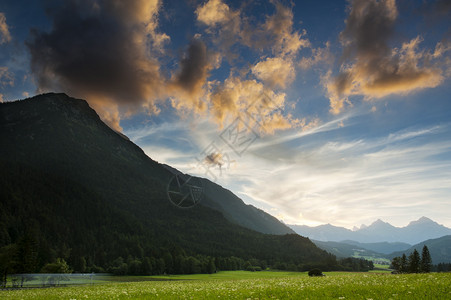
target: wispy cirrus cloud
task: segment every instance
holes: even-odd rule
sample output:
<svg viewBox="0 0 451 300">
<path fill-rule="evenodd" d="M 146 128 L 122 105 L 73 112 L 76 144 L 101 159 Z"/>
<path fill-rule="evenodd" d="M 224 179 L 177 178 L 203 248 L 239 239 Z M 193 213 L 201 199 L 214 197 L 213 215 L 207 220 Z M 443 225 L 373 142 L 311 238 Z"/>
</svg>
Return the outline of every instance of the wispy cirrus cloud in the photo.
<svg viewBox="0 0 451 300">
<path fill-rule="evenodd" d="M 276 209 L 279 215 L 284 217 L 284 222 L 314 225 L 328 223 L 349 227 L 356 224 L 371 222 L 378 218 L 392 219 L 395 225 L 405 225 L 413 218 L 434 213 L 438 220 L 450 225 L 446 213 L 436 213 L 442 210 L 446 211 L 448 195 L 451 191 L 450 171 L 451 161 L 447 156 L 451 151 L 451 143 L 441 137 L 451 132 L 450 125 L 397 132 L 382 138 L 337 142 L 319 140 L 317 144 L 300 145 L 282 152 L 280 146 L 272 145 L 266 147 L 275 147 L 279 151 L 271 151 L 271 156 L 261 155 L 259 151 L 237 169 L 249 171 L 249 182 L 241 187 L 240 192 L 255 201 L 258 205 Z M 434 141 L 426 144 L 414 142 L 419 138 L 430 138 L 435 136 Z M 285 157 L 286 152 L 297 153 L 289 158 Z M 265 153 L 271 150 L 261 149 Z"/>
</svg>

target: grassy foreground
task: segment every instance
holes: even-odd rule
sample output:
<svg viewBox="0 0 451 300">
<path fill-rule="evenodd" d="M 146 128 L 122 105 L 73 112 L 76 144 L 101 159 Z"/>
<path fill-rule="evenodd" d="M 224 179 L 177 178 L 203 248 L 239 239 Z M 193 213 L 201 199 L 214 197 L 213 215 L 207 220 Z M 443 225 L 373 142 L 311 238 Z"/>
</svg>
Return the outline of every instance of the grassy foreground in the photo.
<svg viewBox="0 0 451 300">
<path fill-rule="evenodd" d="M 451 299 L 451 273 L 414 274 L 392 275 L 385 273 L 326 273 L 327 277 L 310 278 L 304 273 L 278 272 L 239 272 L 222 272 L 212 275 L 197 275 L 158 277 L 160 279 L 174 279 L 165 281 L 113 282 L 102 284 L 39 289 L 0 291 L 0 298 L 5 299 L 214 299 L 327 299 Z"/>
</svg>

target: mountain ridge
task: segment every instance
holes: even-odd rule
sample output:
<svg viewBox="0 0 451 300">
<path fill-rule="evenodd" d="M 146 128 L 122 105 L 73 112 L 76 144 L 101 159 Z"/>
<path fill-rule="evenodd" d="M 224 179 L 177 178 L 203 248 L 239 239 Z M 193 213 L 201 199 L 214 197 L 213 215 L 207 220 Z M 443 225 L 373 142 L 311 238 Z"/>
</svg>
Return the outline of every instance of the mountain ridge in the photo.
<svg viewBox="0 0 451 300">
<path fill-rule="evenodd" d="M 291 234 L 295 232 L 287 226 L 265 212 L 251 208 L 230 191 L 206 179 L 200 178 L 206 187 L 205 192 L 208 194 L 203 204 L 212 208 L 218 209 L 231 221 L 248 228 L 254 230 L 264 233 L 275 234 Z M 181 172 L 167 165 L 161 164 L 151 158 L 140 148 L 128 139 L 125 135 L 114 130 L 107 126 L 85 100 L 72 98 L 63 93 L 49 93 L 46 94 L 22 100 L 3 103 L 3 105 L 13 105 L 23 101 L 40 101 L 45 103 L 47 110 L 55 112 L 61 110 L 66 119 L 71 112 L 75 115 L 79 122 L 85 123 L 92 121 L 94 122 L 88 126 L 98 125 L 104 132 L 110 136 L 118 136 L 124 141 L 122 146 L 117 146 L 116 152 L 119 156 L 126 146 L 128 151 L 133 150 L 137 156 L 144 156 L 152 162 L 152 166 L 160 171 L 165 171 L 164 182 L 168 182 L 172 176 Z M 221 189 L 221 193 L 228 193 L 227 202 L 232 202 L 236 210 L 242 210 L 245 212 L 233 212 L 230 206 L 223 205 L 225 201 L 220 201 L 215 197 L 211 197 L 214 192 L 210 191 L 214 187 Z M 266 225 L 261 229 L 258 218 L 263 217 L 262 223 Z M 36 113 L 31 113 L 33 118 L 39 118 Z M 237 215 L 242 215 L 246 215 L 242 219 L 238 219 Z M 266 223 L 269 219 L 270 226 Z"/>
<path fill-rule="evenodd" d="M 363 225 L 356 230 L 349 230 L 349 229 L 328 224 L 311 227 L 304 225 L 287 225 L 297 233 L 315 240 L 322 241 L 327 241 L 340 242 L 346 240 L 350 240 L 362 243 L 371 243 L 388 242 L 393 243 L 398 242 L 410 244 L 412 245 L 426 240 L 440 237 L 451 234 L 451 229 L 444 226 L 424 216 L 417 220 L 409 222 L 409 224 L 403 227 L 396 227 L 379 219 L 375 221 L 369 226 Z"/>
<path fill-rule="evenodd" d="M 387 256 L 388 258 L 392 259 L 397 256 L 402 256 L 403 253 L 407 255 L 407 257 L 411 253 L 416 249 L 420 254 L 424 246 L 427 246 L 432 258 L 432 264 L 447 263 L 451 263 L 451 235 L 447 235 L 442 237 L 434 239 L 430 239 L 426 240 L 414 245 L 407 249 L 403 251 L 394 252 Z"/>
<path fill-rule="evenodd" d="M 191 209 L 181 209 L 169 201 L 167 192 L 168 184 L 175 174 L 147 156 L 141 148 L 125 139 L 102 122 L 96 113 L 86 102 L 61 94 L 50 93 L 19 101 L 0 103 L 0 180 L 0 270 L 6 264 L 11 264 L 18 251 L 28 251 L 26 266 L 15 272 L 37 272 L 44 264 L 63 257 L 76 272 L 109 270 L 116 274 L 147 274 L 200 272 L 213 258 L 221 269 L 236 269 L 243 260 L 253 258 L 271 264 L 282 262 L 294 264 L 298 268 L 306 268 L 308 264 L 326 268 L 336 265 L 335 257 L 316 247 L 309 239 L 297 235 L 276 220 L 250 208 L 230 192 L 215 184 L 207 182 L 205 199 Z M 274 224 L 289 234 L 276 235 L 260 233 L 248 227 L 256 226 L 262 231 L 276 230 Z M 242 215 L 232 214 L 237 207 L 253 217 L 242 221 L 247 227 L 237 224 Z M 222 197 L 212 198 L 217 191 Z M 231 207 L 227 208 L 225 201 L 230 201 Z M 217 200 L 223 204 L 222 212 Z M 217 205 L 214 209 L 207 205 Z M 191 262 L 191 267 L 183 264 Z"/>
</svg>

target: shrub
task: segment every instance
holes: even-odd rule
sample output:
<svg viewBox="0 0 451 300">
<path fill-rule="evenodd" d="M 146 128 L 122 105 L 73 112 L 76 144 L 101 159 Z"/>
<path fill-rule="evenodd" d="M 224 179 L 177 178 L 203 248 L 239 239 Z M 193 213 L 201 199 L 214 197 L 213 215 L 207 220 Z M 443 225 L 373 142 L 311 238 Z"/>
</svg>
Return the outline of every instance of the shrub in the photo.
<svg viewBox="0 0 451 300">
<path fill-rule="evenodd" d="M 321 270 L 319 269 L 313 269 L 309 271 L 308 274 L 308 275 L 312 277 L 313 276 L 324 276 Z"/>
</svg>

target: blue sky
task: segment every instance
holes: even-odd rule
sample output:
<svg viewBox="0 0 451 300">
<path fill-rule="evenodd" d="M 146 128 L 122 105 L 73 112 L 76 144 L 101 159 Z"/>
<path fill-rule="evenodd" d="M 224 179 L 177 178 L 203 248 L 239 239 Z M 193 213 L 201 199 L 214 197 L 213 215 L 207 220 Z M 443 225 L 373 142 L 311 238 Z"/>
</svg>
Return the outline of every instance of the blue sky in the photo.
<svg viewBox="0 0 451 300">
<path fill-rule="evenodd" d="M 424 215 L 451 228 L 451 87 L 451 6 L 448 1 L 366 0 L 338 1 L 143 1 L 80 0 L 76 1 L 3 1 L 0 5 L 0 101 L 6 101 L 24 98 L 47 91 L 65 92 L 71 96 L 86 99 L 106 123 L 127 135 L 153 159 L 173 166 L 185 172 L 206 177 L 231 190 L 248 203 L 263 209 L 287 223 L 314 225 L 329 223 L 350 228 L 355 225 L 368 224 L 379 218 L 400 227 Z"/>
</svg>

